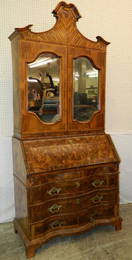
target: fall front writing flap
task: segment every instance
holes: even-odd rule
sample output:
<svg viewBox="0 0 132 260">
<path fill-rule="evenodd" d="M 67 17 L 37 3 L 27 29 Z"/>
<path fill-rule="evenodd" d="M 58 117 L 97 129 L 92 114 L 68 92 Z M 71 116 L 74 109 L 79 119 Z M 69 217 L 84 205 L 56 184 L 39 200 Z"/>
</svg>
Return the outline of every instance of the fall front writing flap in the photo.
<svg viewBox="0 0 132 260">
<path fill-rule="evenodd" d="M 39 173 L 48 171 L 64 169 L 69 168 L 86 166 L 98 164 L 103 163 L 115 162 L 119 162 L 119 159 L 110 137 L 111 136 L 105 135 L 99 135 L 95 136 L 91 136 L 73 137 L 68 138 L 44 139 L 37 140 L 23 141 L 23 145 L 26 162 L 26 166 L 28 173 Z"/>
</svg>

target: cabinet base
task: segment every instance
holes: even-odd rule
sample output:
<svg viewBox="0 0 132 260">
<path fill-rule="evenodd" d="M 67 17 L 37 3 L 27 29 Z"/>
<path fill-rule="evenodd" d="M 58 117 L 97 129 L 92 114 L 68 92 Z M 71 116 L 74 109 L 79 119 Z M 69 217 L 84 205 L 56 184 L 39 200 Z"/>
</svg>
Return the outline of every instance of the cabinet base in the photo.
<svg viewBox="0 0 132 260">
<path fill-rule="evenodd" d="M 68 229 L 55 230 L 52 232 L 46 234 L 42 237 L 36 239 L 30 240 L 27 237 L 19 224 L 19 223 L 16 219 L 14 222 L 14 229 L 15 233 L 19 233 L 24 243 L 26 250 L 26 254 L 27 258 L 30 258 L 35 256 L 36 252 L 36 250 L 42 246 L 42 244 L 43 244 L 52 238 L 58 236 L 63 236 L 75 234 L 90 230 L 90 229 L 100 225 L 112 225 L 114 226 L 116 231 L 117 231 L 121 230 L 122 226 L 122 218 L 120 217 L 116 218 L 114 218 L 107 220 L 105 219 L 96 221 L 95 223 L 88 223 L 88 224 L 84 226 L 80 226 L 73 229 L 67 228 Z"/>
</svg>

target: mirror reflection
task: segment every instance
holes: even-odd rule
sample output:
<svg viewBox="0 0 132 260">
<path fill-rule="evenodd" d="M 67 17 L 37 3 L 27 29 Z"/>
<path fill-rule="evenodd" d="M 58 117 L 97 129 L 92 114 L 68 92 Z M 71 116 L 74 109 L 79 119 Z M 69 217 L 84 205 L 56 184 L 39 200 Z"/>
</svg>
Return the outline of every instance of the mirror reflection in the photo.
<svg viewBox="0 0 132 260">
<path fill-rule="evenodd" d="M 28 111 L 32 111 L 33 112 L 43 121 L 49 123 L 55 122 L 59 120 L 60 120 L 60 58 L 50 53 L 44 53 L 39 56 L 34 62 L 30 63 L 28 63 L 28 79 L 27 77 L 28 85 Z"/>
<path fill-rule="evenodd" d="M 94 112 L 98 110 L 99 108 L 99 93 L 98 83 L 99 71 L 95 68 L 93 66 L 91 62 L 88 58 L 84 57 L 80 57 L 73 60 L 73 79 L 74 99 L 74 111 L 73 116 L 74 114 L 74 119 L 80 121 L 86 121 L 91 119 Z"/>
</svg>

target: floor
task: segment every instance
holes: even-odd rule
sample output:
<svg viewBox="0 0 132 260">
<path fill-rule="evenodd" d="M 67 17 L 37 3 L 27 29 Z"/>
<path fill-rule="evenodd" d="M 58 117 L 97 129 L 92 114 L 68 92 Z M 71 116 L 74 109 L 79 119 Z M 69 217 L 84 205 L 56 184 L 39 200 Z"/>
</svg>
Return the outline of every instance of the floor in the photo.
<svg viewBox="0 0 132 260">
<path fill-rule="evenodd" d="M 61 238 L 55 238 L 46 244 L 41 247 L 37 252 L 35 257 L 29 259 L 40 260 L 132 260 L 132 204 L 128 204 L 124 205 L 121 205 L 120 210 L 121 215 L 123 219 L 123 227 L 121 231 L 116 232 L 112 226 L 97 227 L 90 231 L 80 235 Z M 7 223 L 5 224 L 0 224 L 0 260 L 26 260 L 25 252 L 23 244 L 18 234 L 15 234 L 13 228 L 13 223 Z"/>
</svg>

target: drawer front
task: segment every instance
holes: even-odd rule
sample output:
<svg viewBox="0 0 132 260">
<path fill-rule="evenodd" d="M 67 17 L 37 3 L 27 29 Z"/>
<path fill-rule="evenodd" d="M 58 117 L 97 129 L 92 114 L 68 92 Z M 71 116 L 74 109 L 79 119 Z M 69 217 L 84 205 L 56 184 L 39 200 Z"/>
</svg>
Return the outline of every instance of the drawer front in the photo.
<svg viewBox="0 0 132 260">
<path fill-rule="evenodd" d="M 109 164 L 105 166 L 91 166 L 80 169 L 76 168 L 72 170 L 66 170 L 59 172 L 61 171 L 55 171 L 51 173 L 38 174 L 34 174 L 30 176 L 29 177 L 29 185 L 32 186 L 41 185 L 45 183 L 55 182 L 59 182 L 67 180 L 71 181 L 72 179 L 81 178 L 87 177 L 87 176 L 95 174 L 99 174 L 110 173 L 114 173 L 118 172 L 118 164 Z"/>
<path fill-rule="evenodd" d="M 115 216 L 115 213 L 114 206 L 108 205 L 104 205 L 103 208 L 99 206 L 95 206 L 90 208 L 89 211 L 85 211 L 80 213 L 79 218 L 79 223 L 82 225 L 87 223 L 91 223 L 93 224 L 98 220 L 103 220 L 111 218 Z"/>
<path fill-rule="evenodd" d="M 31 230 L 32 238 L 34 239 L 38 237 L 44 236 L 46 233 L 51 232 L 62 229 L 70 229 L 88 224 L 92 224 L 96 223 L 96 221 L 108 219 L 114 217 L 114 207 L 112 206 L 105 206 L 104 204 L 104 207 L 94 206 L 90 208 L 88 209 L 90 210 L 84 210 L 80 212 L 79 211 L 77 216 L 77 214 L 71 214 L 58 216 L 54 216 L 50 217 L 47 219 L 45 221 L 34 224 L 31 225 Z"/>
<path fill-rule="evenodd" d="M 33 204 L 44 202 L 45 200 L 56 199 L 57 197 L 64 196 L 70 196 L 76 194 L 87 193 L 87 192 L 101 189 L 105 189 L 109 188 L 109 189 L 117 187 L 118 181 L 118 174 L 90 174 L 89 176 L 81 178 L 72 179 L 71 181 L 66 179 L 66 180 L 62 182 L 63 181 L 55 182 L 57 181 L 52 182 L 48 182 L 42 185 L 36 187 L 36 186 L 29 189 L 29 201 L 30 205 Z"/>
<path fill-rule="evenodd" d="M 115 201 L 116 203 L 118 199 L 118 194 L 119 193 L 114 190 L 110 190 L 112 191 L 104 191 L 92 192 L 88 194 L 84 194 L 77 197 L 67 198 L 54 200 L 46 201 L 46 202 L 42 204 L 36 205 L 30 207 L 30 217 L 31 223 L 38 222 L 36 221 L 41 221 L 45 218 L 55 215 L 57 215 L 66 213 L 66 214 L 80 211 L 81 210 L 85 209 L 94 205 L 100 205 L 109 204 L 114 205 Z"/>
<path fill-rule="evenodd" d="M 77 225 L 77 219 L 76 215 L 69 215 L 65 216 L 59 216 L 46 219 L 44 222 L 41 222 L 36 224 L 32 224 L 31 227 L 31 231 L 32 237 L 33 239 L 44 235 L 45 233 L 54 231 L 55 230 L 63 229 L 69 227 Z"/>
</svg>

